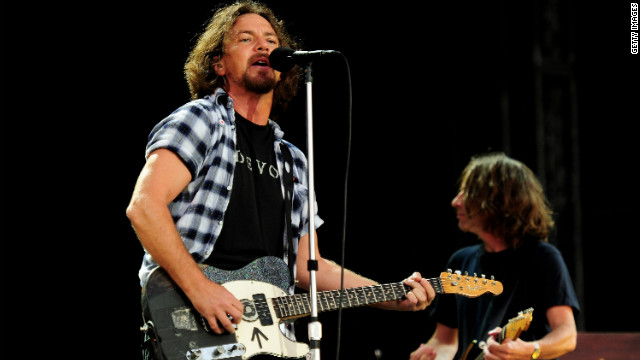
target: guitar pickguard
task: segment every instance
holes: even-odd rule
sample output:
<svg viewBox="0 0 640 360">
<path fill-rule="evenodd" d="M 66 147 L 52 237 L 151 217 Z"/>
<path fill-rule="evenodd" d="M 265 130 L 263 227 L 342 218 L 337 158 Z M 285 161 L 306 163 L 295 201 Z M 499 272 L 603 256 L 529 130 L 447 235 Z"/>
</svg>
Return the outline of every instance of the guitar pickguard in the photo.
<svg viewBox="0 0 640 360">
<path fill-rule="evenodd" d="M 237 326 L 235 334 L 239 342 L 245 346 L 247 354 L 267 354 L 287 358 L 304 358 L 309 351 L 308 345 L 291 340 L 283 334 L 273 303 L 266 300 L 287 295 L 284 291 L 270 284 L 256 281 L 241 280 L 222 284 L 225 288 L 235 295 L 240 301 L 250 306 L 245 306 L 242 322 Z"/>
</svg>

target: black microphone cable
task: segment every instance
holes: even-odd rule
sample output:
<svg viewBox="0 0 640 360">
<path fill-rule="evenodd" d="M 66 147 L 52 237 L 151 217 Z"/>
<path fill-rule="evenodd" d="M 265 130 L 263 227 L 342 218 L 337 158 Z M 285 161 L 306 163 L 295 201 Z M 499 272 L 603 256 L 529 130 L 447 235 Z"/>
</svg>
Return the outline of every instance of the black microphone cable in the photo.
<svg viewBox="0 0 640 360">
<path fill-rule="evenodd" d="M 346 240 L 347 208 L 348 188 L 349 172 L 350 168 L 351 154 L 352 120 L 352 89 L 350 67 L 347 58 L 340 51 L 340 54 L 345 63 L 347 73 L 348 91 L 348 101 L 347 144 L 346 163 L 345 170 L 344 187 L 342 236 L 341 243 L 342 248 L 341 251 L 341 279 L 340 298 L 337 319 L 337 331 L 336 354 L 335 359 L 339 360 L 340 354 L 341 332 L 343 296 L 345 296 L 344 289 L 344 280 L 345 258 Z"/>
</svg>

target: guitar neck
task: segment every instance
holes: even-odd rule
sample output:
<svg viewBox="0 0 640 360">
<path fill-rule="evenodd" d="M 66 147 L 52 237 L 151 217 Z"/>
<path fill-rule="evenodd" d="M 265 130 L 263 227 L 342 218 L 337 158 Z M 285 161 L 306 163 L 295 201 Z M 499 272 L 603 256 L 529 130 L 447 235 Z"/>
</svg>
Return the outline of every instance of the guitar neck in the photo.
<svg viewBox="0 0 640 360">
<path fill-rule="evenodd" d="M 496 336 L 496 341 L 499 343 L 503 343 L 505 339 L 506 328 L 503 328 L 501 332 Z M 480 352 L 476 358 L 473 360 L 483 360 L 485 359 L 484 352 Z M 481 348 L 484 349 L 484 347 Z"/>
<path fill-rule="evenodd" d="M 500 333 L 498 333 L 496 337 L 496 341 L 501 344 L 502 343 L 506 340 L 506 333 L 507 327 L 505 326 Z M 482 352 L 478 354 L 478 356 L 473 360 L 484 360 L 485 358 L 484 353 Z"/>
<path fill-rule="evenodd" d="M 341 304 L 342 308 L 347 308 L 363 306 L 388 301 L 403 299 L 413 288 L 401 282 L 396 283 L 392 283 L 339 290 L 322 291 L 317 293 L 317 303 L 319 312 L 331 311 L 339 309 Z M 290 319 L 310 315 L 311 311 L 310 293 L 308 293 L 273 298 L 273 304 L 278 317 L 284 319 Z M 444 293 L 443 287 L 439 278 L 428 279 L 428 280 L 438 295 Z"/>
<path fill-rule="evenodd" d="M 501 344 L 506 340 L 507 336 L 506 337 L 507 328 L 505 325 L 500 332 L 496 337 L 496 341 Z M 516 339 L 511 339 L 514 340 Z"/>
<path fill-rule="evenodd" d="M 496 341 L 501 344 L 507 339 L 516 340 L 520 335 L 522 331 L 527 330 L 532 319 L 533 308 L 529 308 L 525 310 L 518 313 L 518 316 L 511 319 L 509 321 L 504 327 L 503 325 L 501 332 L 497 334 Z M 482 351 L 474 360 L 484 360 L 484 353 Z M 464 360 L 469 351 L 468 349 L 463 358 Z M 481 346 L 482 350 L 484 348 Z"/>
</svg>

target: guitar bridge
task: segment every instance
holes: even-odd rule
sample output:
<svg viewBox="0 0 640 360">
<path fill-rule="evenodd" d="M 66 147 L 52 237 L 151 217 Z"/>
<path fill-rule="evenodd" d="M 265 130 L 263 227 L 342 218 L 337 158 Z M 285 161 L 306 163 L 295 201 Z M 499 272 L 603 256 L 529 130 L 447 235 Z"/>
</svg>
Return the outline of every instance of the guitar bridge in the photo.
<svg viewBox="0 0 640 360">
<path fill-rule="evenodd" d="M 245 346 L 236 342 L 235 344 L 229 344 L 207 347 L 189 350 L 186 354 L 186 359 L 191 360 L 210 360 L 223 359 L 235 357 L 239 357 L 245 354 L 246 350 Z"/>
</svg>

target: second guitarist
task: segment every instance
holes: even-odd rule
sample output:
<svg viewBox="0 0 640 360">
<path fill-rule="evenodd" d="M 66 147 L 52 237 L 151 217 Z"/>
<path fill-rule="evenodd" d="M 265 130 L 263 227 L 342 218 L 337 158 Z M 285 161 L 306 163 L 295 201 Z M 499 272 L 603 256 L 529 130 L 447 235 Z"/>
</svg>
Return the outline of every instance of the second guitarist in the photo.
<svg viewBox="0 0 640 360">
<path fill-rule="evenodd" d="M 425 337 L 427 341 L 410 354 L 410 360 L 459 359 L 469 344 L 476 339 L 485 339 L 491 330 L 504 324 L 509 316 L 527 308 L 535 308 L 538 316 L 520 339 L 502 344 L 489 342 L 489 352 L 485 359 L 554 359 L 575 349 L 577 336 L 574 314 L 579 311 L 579 306 L 567 267 L 559 250 L 548 242 L 548 236 L 554 224 L 551 211 L 539 181 L 526 165 L 501 153 L 492 153 L 473 157 L 462 172 L 459 181 L 459 191 L 451 203 L 456 212 L 459 229 L 477 236 L 482 243 L 465 247 L 452 254 L 447 267 L 467 269 L 473 273 L 490 273 L 503 281 L 504 291 L 500 297 L 482 296 L 474 300 L 438 297 L 431 313 L 437 324 L 434 333 Z"/>
</svg>

